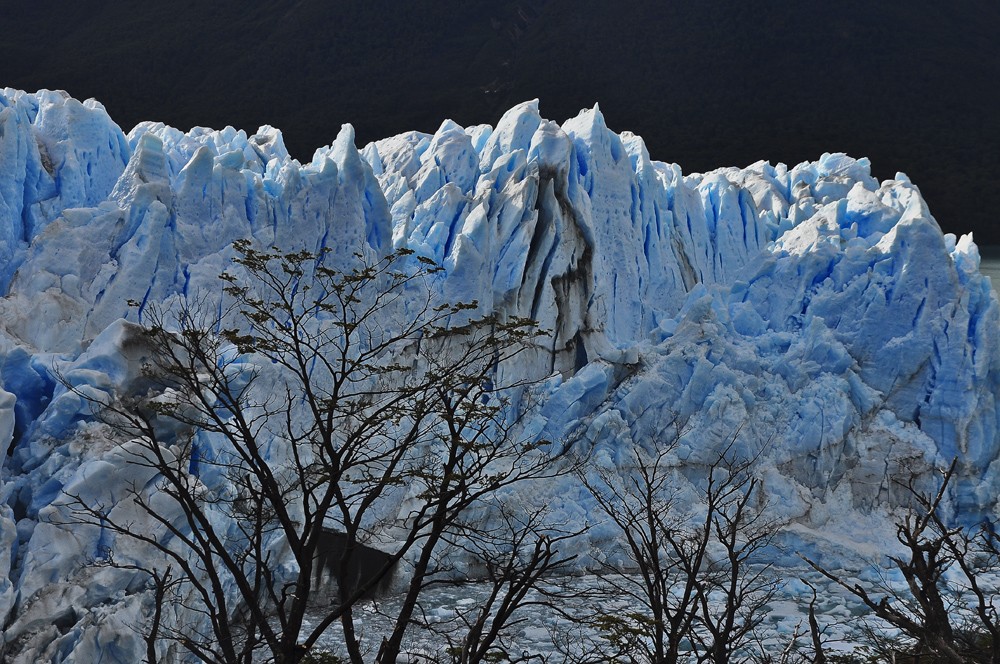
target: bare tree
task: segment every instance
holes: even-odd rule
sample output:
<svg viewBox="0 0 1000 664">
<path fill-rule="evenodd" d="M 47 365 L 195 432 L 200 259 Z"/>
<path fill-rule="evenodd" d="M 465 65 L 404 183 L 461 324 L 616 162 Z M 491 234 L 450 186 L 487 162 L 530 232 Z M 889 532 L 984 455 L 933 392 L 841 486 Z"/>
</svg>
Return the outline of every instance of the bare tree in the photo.
<svg viewBox="0 0 1000 664">
<path fill-rule="evenodd" d="M 518 611 L 530 606 L 551 610 L 554 604 L 578 597 L 576 590 L 569 590 L 554 576 L 574 571 L 570 566 L 577 556 L 561 556 L 559 545 L 582 534 L 580 529 L 566 530 L 549 521 L 547 511 L 521 502 L 512 504 L 505 502 L 494 506 L 495 516 L 488 519 L 489 526 L 485 528 L 480 514 L 472 514 L 463 527 L 450 534 L 448 550 L 479 567 L 476 600 L 466 608 L 456 606 L 456 615 L 450 620 L 425 626 L 442 636 L 449 645 L 444 661 L 460 664 L 505 661 L 511 662 L 530 661 L 534 656 L 510 641 L 507 633 L 527 619 L 514 617 Z M 430 580 L 429 585 L 447 583 L 447 577 Z"/>
<path fill-rule="evenodd" d="M 636 448 L 630 469 L 603 468 L 581 476 L 597 505 L 625 542 L 625 561 L 607 560 L 597 572 L 605 587 L 631 607 L 623 611 L 601 611 L 589 619 L 605 637 L 603 646 L 583 661 L 620 661 L 659 664 L 686 661 L 729 662 L 734 653 L 747 646 L 762 617 L 762 609 L 778 587 L 768 564 L 757 560 L 777 532 L 777 525 L 768 519 L 760 491 L 760 481 L 751 474 L 755 458 L 735 458 L 736 435 L 715 462 L 708 465 L 695 501 L 680 488 L 687 483 L 670 459 L 674 446 L 665 446 L 649 456 Z"/>
<path fill-rule="evenodd" d="M 700 612 L 697 628 L 691 633 L 699 661 L 725 664 L 749 642 L 764 618 L 763 609 L 775 594 L 778 584 L 770 563 L 762 556 L 763 550 L 771 544 L 778 528 L 777 523 L 767 514 L 761 493 L 761 480 L 753 475 L 753 467 L 756 457 L 740 460 L 728 457 L 732 450 L 732 444 L 709 469 L 704 496 L 706 518 L 702 537 L 714 540 L 714 546 L 722 555 L 702 574 L 696 574 Z"/>
<path fill-rule="evenodd" d="M 490 541 L 464 517 L 483 505 L 499 503 L 516 485 L 561 474 L 567 466 L 540 443 L 519 437 L 514 403 L 526 384 L 501 379 L 503 365 L 530 345 L 539 332 L 530 320 L 473 315 L 476 304 L 437 304 L 422 284 L 440 269 L 406 251 L 344 270 L 325 265 L 326 254 L 258 250 L 239 241 L 234 269 L 222 275 L 227 299 L 223 305 L 188 302 L 172 308 L 145 306 L 133 341 L 145 349 L 144 379 L 123 393 L 85 397 L 99 402 L 101 418 L 121 437 L 131 465 L 145 473 L 116 504 L 92 504 L 69 497 L 73 519 L 140 547 L 170 566 L 144 565 L 158 602 L 180 602 L 193 621 L 168 623 L 159 612 L 149 626 L 147 658 L 155 662 L 157 641 L 168 640 L 207 663 L 247 663 L 265 657 L 281 664 L 300 661 L 329 627 L 338 622 L 349 660 L 363 662 L 367 652 L 356 627 L 355 608 L 405 559 L 409 565 L 401 605 L 377 652 L 376 662 L 396 663 L 425 589 L 445 572 L 434 565 L 442 548 L 472 530 L 510 582 L 495 600 L 498 611 L 470 625 L 462 661 L 481 661 L 540 575 L 565 563 L 538 510 L 507 537 Z M 316 552 L 332 528 L 344 541 L 332 566 L 338 593 L 317 623 L 306 629 L 305 614 L 316 594 Z M 389 553 L 377 570 L 358 578 L 357 561 L 362 543 L 385 546 Z"/>
<path fill-rule="evenodd" d="M 784 644 L 772 642 L 768 643 L 758 633 L 753 636 L 754 646 L 749 654 L 749 661 L 755 664 L 827 664 L 828 660 L 824 649 L 826 638 L 817 618 L 817 595 L 815 587 L 807 581 L 803 581 L 810 589 L 812 596 L 809 603 L 806 622 L 807 626 L 803 627 L 801 621 L 795 625 L 790 634 L 784 637 Z M 803 648 L 799 643 L 808 634 L 810 645 Z"/>
<path fill-rule="evenodd" d="M 848 591 L 861 601 L 876 618 L 899 630 L 911 642 L 905 648 L 914 661 L 969 662 L 1000 663 L 1000 617 L 998 613 L 996 588 L 986 580 L 1000 572 L 1000 548 L 996 532 L 986 523 L 972 527 L 950 524 L 944 513 L 944 505 L 956 472 L 957 460 L 944 472 L 936 490 L 931 493 L 918 489 L 912 477 L 905 486 L 912 499 L 912 506 L 896 524 L 896 536 L 904 553 L 889 558 L 906 582 L 905 589 L 883 583 L 879 585 L 849 580 L 807 559 L 813 568 Z"/>
</svg>

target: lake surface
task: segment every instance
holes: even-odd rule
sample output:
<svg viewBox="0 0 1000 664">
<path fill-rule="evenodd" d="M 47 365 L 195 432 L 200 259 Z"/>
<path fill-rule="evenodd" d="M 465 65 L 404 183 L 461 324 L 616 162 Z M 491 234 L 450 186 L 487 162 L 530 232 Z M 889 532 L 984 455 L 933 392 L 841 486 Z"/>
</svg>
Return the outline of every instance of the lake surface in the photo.
<svg viewBox="0 0 1000 664">
<path fill-rule="evenodd" d="M 990 277 L 995 292 L 1000 292 L 1000 261 L 1000 246 L 994 245 L 979 247 L 981 256 L 981 264 L 980 269 L 983 274 Z"/>
<path fill-rule="evenodd" d="M 504 630 L 503 647 L 512 653 L 522 653 L 524 662 L 546 664 L 566 661 L 565 649 L 579 656 L 601 639 L 597 628 L 585 620 L 596 610 L 604 615 L 622 615 L 646 610 L 622 593 L 613 591 L 597 599 L 592 593 L 603 586 L 597 577 L 585 575 L 563 579 L 564 584 L 548 586 L 548 590 L 562 596 L 558 599 L 531 591 L 521 609 L 515 613 L 508 629 Z M 760 612 L 761 623 L 755 631 L 760 641 L 759 646 L 749 645 L 753 652 L 760 648 L 766 653 L 780 653 L 793 639 L 801 648 L 810 646 L 802 627 L 807 623 L 810 593 L 801 579 L 808 579 L 818 590 L 817 608 L 828 654 L 852 652 L 858 644 L 865 611 L 858 600 L 832 582 L 805 568 L 788 568 L 775 575 L 781 580 L 776 593 Z M 473 617 L 484 605 L 491 587 L 483 582 L 436 586 L 422 595 L 421 625 L 414 625 L 406 642 L 404 661 L 410 664 L 426 664 L 440 660 L 446 638 L 441 635 L 450 632 L 453 638 L 464 633 L 464 620 Z M 355 611 L 357 629 L 367 653 L 374 654 L 383 636 L 391 632 L 392 618 L 400 608 L 400 596 L 390 596 L 380 600 L 362 603 Z M 317 646 L 341 657 L 348 655 L 336 623 L 320 639 Z M 307 629 L 321 620 L 322 612 L 316 611 L 307 616 Z"/>
</svg>

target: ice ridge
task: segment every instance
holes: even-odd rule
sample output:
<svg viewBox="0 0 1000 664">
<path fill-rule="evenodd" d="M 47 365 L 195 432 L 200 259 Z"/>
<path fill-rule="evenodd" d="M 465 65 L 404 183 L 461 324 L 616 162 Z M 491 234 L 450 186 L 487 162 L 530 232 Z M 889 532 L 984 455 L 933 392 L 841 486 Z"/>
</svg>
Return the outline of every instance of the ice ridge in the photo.
<svg viewBox="0 0 1000 664">
<path fill-rule="evenodd" d="M 122 460 L 125 452 L 102 437 L 85 401 L 62 385 L 65 379 L 86 390 L 127 390 L 139 377 L 141 361 L 129 339 L 144 305 L 218 291 L 218 275 L 231 264 L 233 241 L 328 252 L 330 261 L 347 261 L 357 251 L 374 257 L 405 246 L 445 267 L 434 286 L 445 301 L 478 302 L 480 311 L 531 317 L 551 333 L 547 343 L 500 370 L 540 381 L 527 432 L 589 452 L 600 462 L 619 463 L 630 446 L 655 448 L 686 429 L 675 454 L 685 464 L 707 463 L 737 430 L 740 444 L 760 456 L 773 504 L 786 520 L 808 527 L 820 526 L 849 510 L 876 510 L 894 500 L 893 479 L 959 460 L 961 479 L 952 509 L 971 518 L 996 507 L 1000 379 L 999 308 L 971 237 L 943 234 L 914 185 L 902 174 L 881 184 L 871 177 L 869 161 L 832 153 L 791 168 L 766 162 L 686 176 L 678 166 L 653 160 L 640 137 L 610 130 L 597 106 L 559 124 L 542 118 L 537 100 L 508 110 L 495 128 L 444 122 L 434 134 L 411 132 L 357 147 L 349 124 L 305 165 L 290 157 L 276 128 L 183 131 L 146 121 L 124 134 L 96 101 L 79 102 L 62 93 L 5 90 L 0 94 L 0 442 L 0 621 L 6 626 L 0 650 L 9 661 L 135 662 L 144 644 L 126 626 L 147 610 L 148 599 L 128 576 L 85 564 L 104 543 L 98 534 L 58 526 L 67 494 L 113 503 L 129 482 L 149 482 Z M 546 499 L 571 522 L 584 521 L 590 507 L 570 479 Z"/>
</svg>

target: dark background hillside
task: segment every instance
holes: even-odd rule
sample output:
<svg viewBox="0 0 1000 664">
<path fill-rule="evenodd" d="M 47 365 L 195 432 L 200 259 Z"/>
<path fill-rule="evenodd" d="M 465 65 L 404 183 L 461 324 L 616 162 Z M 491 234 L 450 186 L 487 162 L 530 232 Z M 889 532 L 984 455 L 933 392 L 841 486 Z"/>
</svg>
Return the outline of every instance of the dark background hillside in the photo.
<svg viewBox="0 0 1000 664">
<path fill-rule="evenodd" d="M 280 127 L 294 156 L 307 160 L 315 147 L 330 142 L 344 121 L 355 124 L 359 144 L 410 129 L 432 132 L 446 116 L 464 124 L 495 123 L 506 107 L 539 96 L 544 116 L 561 121 L 598 101 L 611 127 L 643 135 L 655 159 L 679 162 L 687 172 L 766 159 L 793 164 L 833 150 L 871 158 L 880 179 L 904 170 L 921 188 L 941 225 L 953 232 L 975 231 L 980 244 L 1000 244 L 1000 228 L 992 199 L 1000 161 L 1000 4 L 994 0 L 786 2 L 669 1 L 599 2 L 572 0 L 482 2 L 319 0 L 262 3 L 232 0 L 125 3 L 47 0 L 4 9 L 5 38 L 0 42 L 0 84 L 27 89 L 61 88 L 80 98 L 97 97 L 126 131 L 141 119 L 158 119 L 178 127 L 235 125 L 252 131 L 265 122 Z"/>
</svg>

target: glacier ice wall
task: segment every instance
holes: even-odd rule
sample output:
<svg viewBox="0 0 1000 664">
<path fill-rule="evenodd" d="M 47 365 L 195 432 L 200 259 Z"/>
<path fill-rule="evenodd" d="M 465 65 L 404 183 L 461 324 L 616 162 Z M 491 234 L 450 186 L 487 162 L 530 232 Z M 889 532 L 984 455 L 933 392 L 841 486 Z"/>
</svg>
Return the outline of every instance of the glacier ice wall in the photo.
<svg viewBox="0 0 1000 664">
<path fill-rule="evenodd" d="M 844 509 L 872 509 L 892 499 L 892 479 L 959 459 L 962 477 L 954 509 L 973 516 L 994 510 L 998 488 L 999 308 L 970 236 L 943 235 L 914 185 L 902 174 L 881 184 L 871 177 L 868 161 L 834 153 L 793 168 L 765 163 L 685 176 L 677 165 L 652 160 L 640 137 L 609 130 L 597 106 L 561 124 L 541 118 L 537 101 L 513 107 L 494 128 L 444 122 L 434 135 L 411 132 L 356 148 L 350 126 L 304 165 L 290 158 L 276 128 L 179 131 L 159 123 L 142 123 L 125 136 L 99 104 L 48 91 L 31 94 L 7 89 L 0 96 L 0 441 L 0 618 L 5 627 L 0 651 L 12 661 L 134 661 L 141 642 L 130 629 L 148 601 L 134 580 L 89 566 L 101 534 L 59 526 L 68 494 L 111 503 L 134 476 L 81 401 L 60 380 L 98 390 L 127 389 L 142 362 L 128 342 L 129 325 L 148 303 L 217 291 L 237 238 L 290 249 L 330 249 L 336 258 L 408 247 L 446 267 L 434 286 L 447 301 L 477 301 L 481 310 L 531 317 L 552 333 L 545 344 L 503 370 L 542 381 L 528 426 L 534 435 L 587 450 L 601 463 L 621 463 L 630 448 L 663 445 L 684 428 L 676 454 L 691 466 L 710 461 L 732 435 L 760 457 L 772 505 L 790 520 L 818 527 Z M 570 521 L 587 519 L 587 498 L 570 480 L 545 498 Z"/>
</svg>

